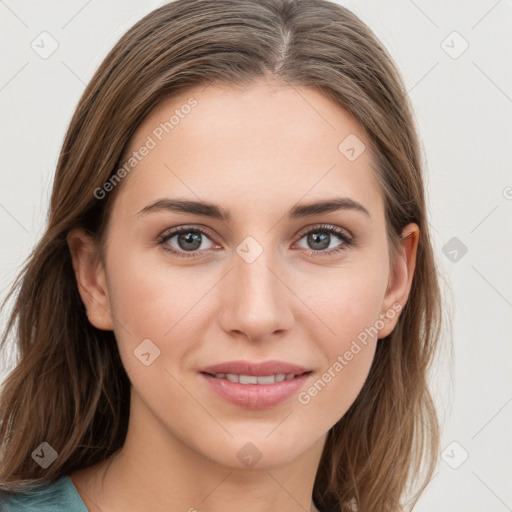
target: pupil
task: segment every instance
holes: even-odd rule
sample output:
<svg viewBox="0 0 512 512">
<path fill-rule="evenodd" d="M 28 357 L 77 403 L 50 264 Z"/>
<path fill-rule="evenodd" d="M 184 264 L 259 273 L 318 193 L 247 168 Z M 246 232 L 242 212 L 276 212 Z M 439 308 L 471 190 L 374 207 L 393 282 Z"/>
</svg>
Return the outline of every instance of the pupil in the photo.
<svg viewBox="0 0 512 512">
<path fill-rule="evenodd" d="M 325 233 L 320 233 L 322 234 L 312 234 L 308 236 L 308 243 L 312 242 L 312 245 L 318 244 L 320 244 L 315 247 L 312 247 L 316 250 L 328 248 L 329 244 L 329 234 Z"/>
<path fill-rule="evenodd" d="M 178 243 L 181 249 L 188 251 L 194 250 L 199 248 L 201 244 L 200 235 L 199 233 L 193 233 L 189 232 L 187 233 L 183 233 L 179 234 L 178 239 Z M 182 246 L 182 242 L 186 242 L 185 246 Z M 192 245 L 189 244 L 192 243 Z"/>
</svg>

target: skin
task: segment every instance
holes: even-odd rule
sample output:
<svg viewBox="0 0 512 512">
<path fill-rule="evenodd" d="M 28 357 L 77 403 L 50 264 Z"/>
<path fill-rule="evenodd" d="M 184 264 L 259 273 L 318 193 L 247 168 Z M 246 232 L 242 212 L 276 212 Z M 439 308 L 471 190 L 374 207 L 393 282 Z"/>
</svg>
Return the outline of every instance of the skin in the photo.
<svg viewBox="0 0 512 512">
<path fill-rule="evenodd" d="M 327 433 L 353 403 L 368 376 L 378 338 L 386 337 L 394 328 L 399 315 L 388 321 L 332 380 L 305 405 L 295 396 L 269 409 L 255 411 L 230 404 L 212 392 L 198 372 L 199 367 L 235 359 L 288 361 L 313 369 L 313 374 L 301 390 L 307 390 L 350 346 L 357 336 L 397 304 L 405 305 L 413 279 L 419 230 L 416 224 L 406 226 L 396 261 L 389 261 L 383 197 L 375 179 L 369 141 L 360 125 L 344 110 L 316 90 L 260 81 L 242 89 L 225 86 L 196 87 L 160 105 L 138 127 L 126 155 L 140 148 L 156 126 L 194 95 L 199 104 L 123 179 L 114 202 L 107 233 L 104 262 L 95 243 L 77 228 L 67 236 L 80 291 L 91 323 L 99 329 L 114 330 L 122 359 L 132 384 L 129 427 L 125 447 L 104 462 L 69 475 L 90 511 L 244 510 L 250 512 L 316 510 L 312 500 L 313 485 Z M 231 212 L 231 221 L 225 222 L 195 214 L 161 211 L 137 215 L 149 203 L 168 197 L 212 202 Z M 205 227 L 211 236 L 198 235 L 203 242 L 193 257 L 186 258 L 166 252 L 157 240 L 161 234 L 176 226 Z M 362 204 L 371 216 L 347 209 L 289 221 L 287 211 L 295 205 L 337 196 L 348 196 Z M 337 226 L 357 238 L 354 244 L 325 257 L 306 235 L 322 224 Z M 350 134 L 355 134 L 368 148 L 354 161 L 348 160 L 337 147 Z M 146 367 L 133 353 L 137 346 L 148 337 L 160 350 L 160 356 Z M 250 235 L 264 250 L 254 262 L 248 263 L 235 250 Z M 250 440 L 262 455 L 255 467 L 246 467 L 236 454 Z M 176 236 L 166 244 L 186 254 Z M 344 243 L 332 234 L 328 250 Z"/>
</svg>

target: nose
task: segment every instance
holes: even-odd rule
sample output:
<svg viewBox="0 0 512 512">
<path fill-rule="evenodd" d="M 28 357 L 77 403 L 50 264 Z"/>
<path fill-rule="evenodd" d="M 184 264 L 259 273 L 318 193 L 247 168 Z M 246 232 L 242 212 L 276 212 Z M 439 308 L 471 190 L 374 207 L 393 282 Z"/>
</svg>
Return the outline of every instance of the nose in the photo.
<svg viewBox="0 0 512 512">
<path fill-rule="evenodd" d="M 237 254 L 233 255 L 233 268 L 222 282 L 219 320 L 221 328 L 232 336 L 246 337 L 249 341 L 259 341 L 279 335 L 281 336 L 292 327 L 294 319 L 293 311 L 294 295 L 287 282 L 283 266 L 278 264 L 277 260 L 271 257 L 270 250 L 265 250 L 253 261 L 247 260 Z"/>
</svg>

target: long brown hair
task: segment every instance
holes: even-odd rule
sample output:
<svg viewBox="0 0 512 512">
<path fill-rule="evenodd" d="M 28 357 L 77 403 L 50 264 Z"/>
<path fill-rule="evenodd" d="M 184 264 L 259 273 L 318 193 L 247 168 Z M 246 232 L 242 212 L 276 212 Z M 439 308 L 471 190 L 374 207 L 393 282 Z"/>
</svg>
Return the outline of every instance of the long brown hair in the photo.
<svg viewBox="0 0 512 512">
<path fill-rule="evenodd" d="M 136 23 L 109 52 L 83 93 L 66 134 L 56 169 L 47 229 L 8 294 L 16 297 L 1 347 L 12 337 L 20 354 L 16 366 L 4 381 L 0 397 L 0 491 L 5 494 L 28 489 L 104 460 L 124 444 L 129 414 L 130 382 L 123 368 L 113 332 L 96 329 L 89 323 L 77 287 L 66 237 L 71 228 L 82 227 L 101 241 L 107 222 L 114 192 L 101 201 L 94 192 L 116 173 L 123 152 L 139 124 L 158 104 L 198 84 L 247 85 L 259 78 L 272 78 L 290 86 L 307 86 L 317 89 L 350 112 L 365 130 L 379 163 L 375 171 L 384 195 L 390 253 L 395 254 L 402 230 L 409 222 L 418 224 L 420 233 L 415 273 L 409 298 L 391 335 L 378 341 L 372 368 L 360 394 L 345 415 L 329 431 L 314 485 L 314 500 L 320 508 L 343 511 L 351 510 L 388 512 L 400 510 L 410 483 L 420 488 L 411 501 L 413 506 L 432 476 L 438 459 L 438 420 L 426 379 L 441 335 L 441 296 L 427 220 L 421 157 L 413 115 L 402 80 L 389 54 L 368 27 L 347 9 L 325 0 L 178 0 L 158 8 Z M 31 457 L 33 450 L 44 441 L 58 452 L 57 460 L 43 470 Z"/>
</svg>

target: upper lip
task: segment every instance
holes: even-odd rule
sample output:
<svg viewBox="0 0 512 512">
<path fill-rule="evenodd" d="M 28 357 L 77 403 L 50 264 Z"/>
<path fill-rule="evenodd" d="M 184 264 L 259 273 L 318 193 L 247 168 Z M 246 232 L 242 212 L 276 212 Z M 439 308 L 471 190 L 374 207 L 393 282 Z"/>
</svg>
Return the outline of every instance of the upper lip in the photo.
<svg viewBox="0 0 512 512">
<path fill-rule="evenodd" d="M 276 360 L 272 360 L 256 363 L 252 363 L 248 361 L 241 360 L 237 361 L 230 361 L 206 367 L 200 368 L 198 372 L 213 374 L 231 374 L 255 376 L 264 376 L 273 375 L 281 373 L 299 375 L 312 370 L 305 367 L 298 365 Z"/>
</svg>

